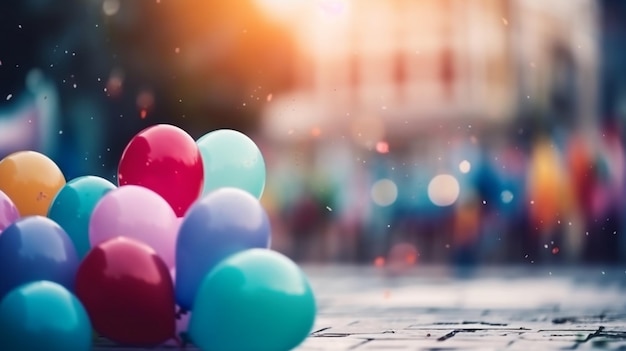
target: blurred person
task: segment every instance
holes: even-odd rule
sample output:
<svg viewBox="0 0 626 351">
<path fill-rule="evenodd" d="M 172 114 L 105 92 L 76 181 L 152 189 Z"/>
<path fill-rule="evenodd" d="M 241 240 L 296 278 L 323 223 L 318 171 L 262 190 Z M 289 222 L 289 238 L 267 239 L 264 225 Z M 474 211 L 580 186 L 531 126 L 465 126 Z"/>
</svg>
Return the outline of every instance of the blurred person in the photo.
<svg viewBox="0 0 626 351">
<path fill-rule="evenodd" d="M 625 161 L 623 148 L 617 129 L 610 125 L 606 125 L 589 135 L 588 133 L 576 135 L 572 137 L 569 150 L 569 165 L 576 189 L 577 203 L 580 205 L 585 234 L 580 236 L 584 250 L 584 259 L 589 262 L 615 262 L 619 259 L 620 239 L 619 234 L 623 220 L 622 216 L 624 203 L 623 199 L 625 175 L 624 169 Z"/>
<path fill-rule="evenodd" d="M 572 183 L 565 167 L 560 150 L 556 147 L 547 135 L 543 134 L 537 137 L 531 150 L 527 174 L 527 198 L 529 202 L 529 218 L 532 231 L 529 236 L 529 249 L 531 255 L 545 259 L 550 258 L 550 242 L 559 242 L 563 235 L 563 226 L 576 215 Z"/>
</svg>

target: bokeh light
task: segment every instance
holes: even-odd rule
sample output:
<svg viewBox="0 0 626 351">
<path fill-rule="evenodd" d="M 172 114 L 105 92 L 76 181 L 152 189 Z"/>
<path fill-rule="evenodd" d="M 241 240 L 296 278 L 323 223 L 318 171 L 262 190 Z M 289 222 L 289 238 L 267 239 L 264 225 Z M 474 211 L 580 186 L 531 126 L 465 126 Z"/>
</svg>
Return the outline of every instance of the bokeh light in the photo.
<svg viewBox="0 0 626 351">
<path fill-rule="evenodd" d="M 471 163 L 468 161 L 467 160 L 463 160 L 459 165 L 459 170 L 463 173 L 468 173 L 471 169 Z"/>
<path fill-rule="evenodd" d="M 512 192 L 508 190 L 504 190 L 503 192 L 502 190 L 500 197 L 501 197 L 501 201 L 506 204 L 510 203 L 513 200 L 514 196 Z"/>
<path fill-rule="evenodd" d="M 381 179 L 374 183 L 371 189 L 371 197 L 374 203 L 379 206 L 384 207 L 392 205 L 397 199 L 398 191 L 396 184 L 392 180 L 388 179 Z"/>
<path fill-rule="evenodd" d="M 460 184 L 454 176 L 447 174 L 441 174 L 433 177 L 428 186 L 428 195 L 431 202 L 437 206 L 444 207 L 449 206 L 455 203 L 459 196 L 460 190 Z"/>
<path fill-rule="evenodd" d="M 120 8 L 120 1 L 118 0 L 104 0 L 102 6 L 103 11 L 105 15 L 110 16 L 117 14 Z"/>
</svg>

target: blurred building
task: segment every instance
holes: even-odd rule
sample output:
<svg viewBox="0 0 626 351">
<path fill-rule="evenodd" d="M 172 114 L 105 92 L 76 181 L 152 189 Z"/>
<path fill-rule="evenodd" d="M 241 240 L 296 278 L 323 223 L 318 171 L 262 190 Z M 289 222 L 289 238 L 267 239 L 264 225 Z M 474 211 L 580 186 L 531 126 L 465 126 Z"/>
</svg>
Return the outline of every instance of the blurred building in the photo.
<svg viewBox="0 0 626 351">
<path fill-rule="evenodd" d="M 472 1 L 448 0 L 300 1 L 277 10 L 284 2 L 261 0 L 269 11 L 281 16 L 299 44 L 294 75 L 297 81 L 292 93 L 274 97 L 265 112 L 265 132 L 277 139 L 309 137 L 311 130 L 336 135 L 348 135 L 362 118 L 378 119 L 388 138 L 405 137 L 443 123 L 507 124 L 522 112 L 534 111 L 544 117 L 565 118 L 576 121 L 595 115 L 597 88 L 597 3 L 589 0 L 558 1 L 488 0 Z"/>
</svg>

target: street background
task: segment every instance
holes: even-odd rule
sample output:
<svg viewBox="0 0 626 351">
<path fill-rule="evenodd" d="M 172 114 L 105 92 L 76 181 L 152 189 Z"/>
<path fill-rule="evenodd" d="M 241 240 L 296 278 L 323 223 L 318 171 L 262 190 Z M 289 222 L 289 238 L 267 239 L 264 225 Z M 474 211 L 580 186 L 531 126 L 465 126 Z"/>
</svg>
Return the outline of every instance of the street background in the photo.
<svg viewBox="0 0 626 351">
<path fill-rule="evenodd" d="M 218 128 L 232 128 L 248 134 L 262 150 L 268 173 L 262 202 L 272 220 L 272 247 L 303 263 L 351 263 L 400 268 L 424 264 L 615 265 L 626 263 L 626 128 L 626 3 L 620 1 L 540 0 L 365 0 L 244 0 L 231 2 L 214 0 L 25 0 L 0 3 L 0 158 L 24 148 L 45 153 L 59 165 L 68 180 L 83 175 L 97 175 L 113 181 L 122 151 L 135 133 L 160 122 L 179 126 L 196 138 Z"/>
</svg>

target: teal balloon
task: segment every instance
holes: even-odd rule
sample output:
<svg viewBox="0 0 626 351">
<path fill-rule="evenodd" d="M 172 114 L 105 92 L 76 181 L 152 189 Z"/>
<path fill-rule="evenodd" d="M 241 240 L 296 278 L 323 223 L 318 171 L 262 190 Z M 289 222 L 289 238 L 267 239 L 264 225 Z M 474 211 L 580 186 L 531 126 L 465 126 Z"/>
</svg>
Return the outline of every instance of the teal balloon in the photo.
<svg viewBox="0 0 626 351">
<path fill-rule="evenodd" d="M 103 196 L 111 190 L 117 188 L 114 184 L 105 179 L 95 176 L 83 176 L 74 179 L 64 185 L 64 186 L 57 194 L 53 200 L 48 211 L 48 217 L 60 225 L 67 233 L 74 244 L 79 258 L 82 259 L 88 252 L 91 248 L 89 237 L 89 223 L 91 215 L 96 205 Z"/>
<path fill-rule="evenodd" d="M 19 286 L 6 295 L 0 304 L 0 351 L 86 351 L 91 349 L 92 341 L 92 328 L 88 315 L 80 301 L 70 292 L 62 286 L 56 283 L 48 281 L 38 281 Z"/>
<path fill-rule="evenodd" d="M 200 150 L 204 169 L 204 180 L 203 195 L 222 187 L 232 187 L 244 190 L 259 198 L 263 195 L 266 179 L 266 171 L 264 159 L 257 145 L 246 135 L 238 131 L 227 129 L 219 129 L 211 132 L 203 136 L 196 142 Z"/>
<path fill-rule="evenodd" d="M 284 255 L 268 249 L 250 249 L 228 257 L 215 267 L 205 278 L 196 296 L 189 326 L 189 335 L 193 344 L 203 350 L 258 351 L 286 351 L 295 348 L 309 335 L 315 321 L 316 309 L 315 298 L 307 278 L 297 265 Z"/>
</svg>

